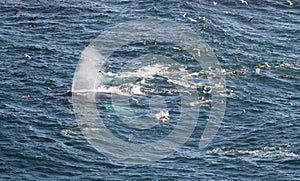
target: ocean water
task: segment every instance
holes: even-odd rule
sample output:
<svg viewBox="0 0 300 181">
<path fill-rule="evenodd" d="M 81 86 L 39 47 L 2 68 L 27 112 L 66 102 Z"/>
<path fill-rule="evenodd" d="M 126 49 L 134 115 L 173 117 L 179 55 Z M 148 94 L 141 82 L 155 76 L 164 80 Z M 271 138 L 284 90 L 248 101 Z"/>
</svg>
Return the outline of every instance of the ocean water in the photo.
<svg viewBox="0 0 300 181">
<path fill-rule="evenodd" d="M 300 162 L 300 55 L 300 3 L 292 5 L 285 1 L 249 1 L 247 5 L 238 0 L 220 1 L 189 0 L 183 1 L 133 1 L 129 0 L 107 1 L 90 0 L 92 1 L 64 0 L 43 1 L 35 0 L 8 0 L 0 2 L 0 78 L 0 180 L 66 180 L 187 180 L 299 180 Z M 71 90 L 73 77 L 82 52 L 91 41 L 104 31 L 120 23 L 132 20 L 138 20 L 144 18 L 153 18 L 174 21 L 194 31 L 212 48 L 224 72 L 227 94 L 225 115 L 218 133 L 205 149 L 200 151 L 198 147 L 199 137 L 203 131 L 210 106 L 201 107 L 198 123 L 190 137 L 184 145 L 166 158 L 149 164 L 127 164 L 116 161 L 98 152 L 85 138 L 76 119 L 70 98 L 52 96 Z M 135 135 L 142 134 L 140 141 L 146 143 L 162 139 L 175 128 L 171 121 L 163 126 L 143 132 L 131 132 Z M 107 127 L 120 133 L 119 137 L 128 136 L 127 130 L 112 117 L 106 117 Z M 108 114 L 109 106 L 98 105 L 98 110 L 104 115 Z M 133 46 L 125 57 L 132 57 L 132 52 L 140 52 L 139 46 Z M 148 107 L 139 106 L 139 112 L 147 111 Z M 117 59 L 115 64 L 119 69 L 122 65 Z M 171 96 L 167 100 L 177 99 Z M 209 29 L 201 30 L 202 26 Z M 160 79 L 161 84 L 165 81 Z"/>
</svg>

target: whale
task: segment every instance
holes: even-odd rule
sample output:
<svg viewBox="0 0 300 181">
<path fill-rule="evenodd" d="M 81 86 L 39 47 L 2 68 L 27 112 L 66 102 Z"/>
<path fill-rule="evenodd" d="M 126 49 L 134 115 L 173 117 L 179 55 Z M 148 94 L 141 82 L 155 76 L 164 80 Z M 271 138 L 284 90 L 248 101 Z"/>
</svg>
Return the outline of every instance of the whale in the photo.
<svg viewBox="0 0 300 181">
<path fill-rule="evenodd" d="M 90 94 L 92 93 L 87 91 L 77 92 L 68 91 L 64 93 L 55 94 L 52 96 L 50 96 L 55 98 L 63 97 L 67 98 L 69 97 L 73 97 L 84 98 Z M 103 100 L 108 100 L 113 96 L 123 96 L 121 95 L 115 94 L 108 92 L 93 92 L 94 96 L 98 99 Z"/>
</svg>

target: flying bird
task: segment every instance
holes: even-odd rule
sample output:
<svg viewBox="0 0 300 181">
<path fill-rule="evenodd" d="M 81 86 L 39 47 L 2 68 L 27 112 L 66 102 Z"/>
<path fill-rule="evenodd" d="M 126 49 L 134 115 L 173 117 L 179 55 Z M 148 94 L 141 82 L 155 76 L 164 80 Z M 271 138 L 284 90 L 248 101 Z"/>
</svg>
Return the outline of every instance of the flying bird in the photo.
<svg viewBox="0 0 300 181">
<path fill-rule="evenodd" d="M 187 18 L 192 22 L 196 22 L 198 21 L 190 17 Z"/>
<path fill-rule="evenodd" d="M 16 10 L 13 15 L 17 15 L 17 14 L 19 10 Z"/>
<path fill-rule="evenodd" d="M 290 1 L 292 0 L 286 0 L 287 4 L 288 2 L 290 6 L 296 5 L 298 3 L 294 2 Z"/>
<path fill-rule="evenodd" d="M 241 3 L 248 5 L 248 2 L 245 0 L 240 0 Z"/>
<path fill-rule="evenodd" d="M 247 21 L 250 22 L 255 19 L 255 16 L 254 16 Z"/>
</svg>

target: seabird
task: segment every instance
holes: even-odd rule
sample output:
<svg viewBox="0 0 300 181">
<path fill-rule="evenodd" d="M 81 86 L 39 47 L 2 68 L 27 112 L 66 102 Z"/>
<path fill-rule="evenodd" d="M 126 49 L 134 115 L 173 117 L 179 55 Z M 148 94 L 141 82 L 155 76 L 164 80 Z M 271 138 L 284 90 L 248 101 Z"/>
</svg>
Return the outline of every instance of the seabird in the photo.
<svg viewBox="0 0 300 181">
<path fill-rule="evenodd" d="M 248 5 L 248 2 L 245 0 L 240 0 L 241 3 Z"/>
<path fill-rule="evenodd" d="M 160 121 L 164 123 L 168 122 L 170 118 L 167 116 L 165 115 L 161 117 L 160 116 L 159 121 Z"/>
<path fill-rule="evenodd" d="M 29 99 L 33 97 L 31 94 L 29 94 L 25 96 L 22 96 L 22 98 L 24 98 Z"/>
<path fill-rule="evenodd" d="M 254 16 L 247 21 L 250 22 L 255 19 L 255 16 Z"/>
<path fill-rule="evenodd" d="M 17 14 L 19 10 L 16 10 L 13 15 L 17 15 Z"/>
<path fill-rule="evenodd" d="M 229 74 L 236 75 L 241 75 L 246 73 L 242 71 L 240 72 L 234 71 Z"/>
<path fill-rule="evenodd" d="M 260 68 L 258 66 L 255 70 L 255 71 L 258 75 L 260 72 Z"/>
<path fill-rule="evenodd" d="M 49 90 L 50 92 L 52 89 L 50 87 L 44 86 L 44 88 Z"/>
<path fill-rule="evenodd" d="M 265 66 L 268 68 L 272 67 L 267 63 L 269 62 L 265 62 Z"/>
<path fill-rule="evenodd" d="M 136 104 L 138 104 L 142 101 L 137 99 L 133 97 L 132 96 L 131 100 L 135 101 Z"/>
<path fill-rule="evenodd" d="M 183 49 L 179 47 L 171 47 L 174 49 L 180 51 Z"/>
<path fill-rule="evenodd" d="M 292 0 L 286 0 L 287 4 L 288 2 L 290 6 L 296 5 L 298 3 L 294 2 L 290 1 Z"/>
<path fill-rule="evenodd" d="M 28 22 L 28 26 L 33 28 L 37 26 L 35 24 L 30 22 L 29 24 Z"/>
<path fill-rule="evenodd" d="M 35 16 L 35 17 L 30 18 L 29 21 L 35 21 L 38 17 Z"/>
<path fill-rule="evenodd" d="M 190 17 L 187 18 L 192 22 L 198 22 L 198 21 Z"/>
<path fill-rule="evenodd" d="M 30 54 L 25 53 L 24 56 L 26 58 L 31 59 L 31 58 Z"/>
<path fill-rule="evenodd" d="M 197 51 L 197 54 L 200 58 L 201 54 L 201 49 L 195 48 L 192 50 Z"/>
<path fill-rule="evenodd" d="M 153 42 L 154 45 L 157 45 L 157 42 L 156 37 Z"/>
<path fill-rule="evenodd" d="M 170 119 L 168 110 L 161 110 L 159 113 L 155 114 L 156 119 L 161 122 L 164 123 L 168 122 Z"/>
</svg>

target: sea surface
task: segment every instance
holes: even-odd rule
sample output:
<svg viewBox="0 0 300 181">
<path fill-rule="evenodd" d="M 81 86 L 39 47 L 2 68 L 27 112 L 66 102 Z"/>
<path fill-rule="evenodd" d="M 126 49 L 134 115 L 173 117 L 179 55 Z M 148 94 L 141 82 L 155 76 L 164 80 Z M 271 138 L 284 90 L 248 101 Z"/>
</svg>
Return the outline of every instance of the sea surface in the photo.
<svg viewBox="0 0 300 181">
<path fill-rule="evenodd" d="M 284 0 L 267 0 L 242 2 L 238 0 L 219 1 L 197 0 L 134 1 L 130 0 L 89 0 L 85 1 L 73 0 L 54 0 L 50 1 L 32 0 L 1 0 L 0 5 L 0 171 L 0 180 L 218 180 L 300 180 L 300 21 L 300 1 L 292 0 L 293 5 Z M 71 98 L 54 96 L 72 89 L 73 76 L 83 50 L 104 31 L 123 22 L 151 18 L 176 22 L 194 31 L 212 48 L 224 72 L 226 83 L 226 106 L 224 118 L 216 136 L 204 150 L 199 150 L 198 146 L 211 106 L 201 106 L 198 123 L 187 142 L 169 156 L 156 162 L 144 164 L 130 164 L 119 162 L 99 152 L 88 142 L 76 120 Z M 140 142 L 147 143 L 162 139 L 172 131 L 176 125 L 171 121 L 142 134 Z M 116 118 L 107 116 L 106 120 L 108 129 L 115 129 L 124 135 L 118 135 L 122 140 L 129 133 L 119 124 L 114 125 Z M 147 41 L 153 44 L 152 49 L 159 53 L 160 42 L 154 38 Z M 109 106 L 98 106 L 99 111 L 105 116 L 105 110 L 109 110 Z M 132 52 L 140 52 L 140 46 L 130 44 Z M 123 61 L 122 56 L 131 57 L 130 51 L 117 55 Z M 138 107 L 140 112 L 147 112 L 149 107 Z M 116 57 L 115 67 L 122 66 Z M 179 55 L 181 51 L 175 51 L 175 55 Z M 132 130 L 132 135 L 139 136 Z"/>
</svg>

